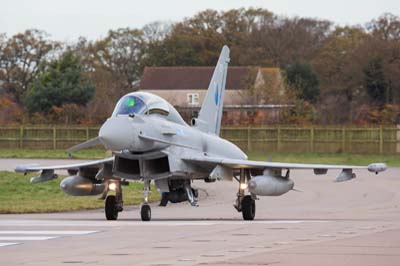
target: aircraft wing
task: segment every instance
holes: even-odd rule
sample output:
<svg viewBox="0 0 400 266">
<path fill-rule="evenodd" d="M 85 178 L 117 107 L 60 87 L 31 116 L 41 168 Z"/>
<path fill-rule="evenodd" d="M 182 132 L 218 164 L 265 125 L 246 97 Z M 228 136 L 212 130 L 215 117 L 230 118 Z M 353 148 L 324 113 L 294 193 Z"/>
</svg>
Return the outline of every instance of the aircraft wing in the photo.
<svg viewBox="0 0 400 266">
<path fill-rule="evenodd" d="M 47 166 L 41 166 L 37 164 L 24 165 L 20 165 L 16 167 L 15 172 L 24 173 L 41 171 L 56 170 L 61 170 L 65 169 L 78 170 L 79 168 L 92 167 L 99 167 L 103 165 L 103 164 L 110 163 L 114 161 L 114 157 L 110 157 L 104 159 L 91 161 L 80 163 L 74 164 Z"/>
<path fill-rule="evenodd" d="M 221 165 L 233 169 L 265 169 L 269 168 L 282 169 L 313 169 L 315 173 L 323 173 L 323 171 L 327 171 L 329 169 L 367 169 L 371 172 L 375 172 L 377 173 L 386 170 L 387 166 L 383 163 L 374 163 L 367 166 L 341 165 L 317 164 L 288 163 L 280 162 L 268 162 L 237 159 L 222 158 L 216 157 L 202 156 L 204 157 L 191 157 L 182 159 L 189 162 L 200 163 L 206 163 L 210 164 Z"/>
</svg>

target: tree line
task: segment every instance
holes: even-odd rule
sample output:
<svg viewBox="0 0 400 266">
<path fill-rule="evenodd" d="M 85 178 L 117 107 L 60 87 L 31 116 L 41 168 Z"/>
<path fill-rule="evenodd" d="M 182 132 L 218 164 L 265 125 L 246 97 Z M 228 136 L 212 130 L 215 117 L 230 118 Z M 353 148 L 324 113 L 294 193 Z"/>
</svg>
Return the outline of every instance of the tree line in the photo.
<svg viewBox="0 0 400 266">
<path fill-rule="evenodd" d="M 10 36 L 0 33 L 0 123 L 74 123 L 99 124 L 110 115 L 117 100 L 125 93 L 136 90 L 143 70 L 145 66 L 211 66 L 215 64 L 221 48 L 225 44 L 231 48 L 231 66 L 278 67 L 283 71 L 290 101 L 296 105 L 283 122 L 336 124 L 341 123 L 395 123 L 400 114 L 400 17 L 393 14 L 387 13 L 362 25 L 340 26 L 328 20 L 277 15 L 265 9 L 245 8 L 225 11 L 206 10 L 176 23 L 153 22 L 140 29 L 124 28 L 109 31 L 105 37 L 97 40 L 89 40 L 83 37 L 73 43 L 64 43 L 53 40 L 45 31 L 32 29 Z M 268 94 L 264 92 L 265 102 L 269 101 Z"/>
</svg>

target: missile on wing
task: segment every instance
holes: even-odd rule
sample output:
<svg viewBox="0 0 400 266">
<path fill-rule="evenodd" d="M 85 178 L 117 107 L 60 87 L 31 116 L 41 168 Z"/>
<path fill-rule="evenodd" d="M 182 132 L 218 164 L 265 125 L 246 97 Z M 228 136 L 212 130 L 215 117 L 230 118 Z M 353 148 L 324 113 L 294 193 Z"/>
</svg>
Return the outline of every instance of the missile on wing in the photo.
<svg viewBox="0 0 400 266">
<path fill-rule="evenodd" d="M 58 178 L 58 175 L 54 173 L 54 170 L 42 170 L 42 171 L 40 175 L 41 176 L 33 177 L 30 179 L 30 183 L 36 183 L 50 181 Z M 15 171 L 22 169 L 20 168 Z"/>
<path fill-rule="evenodd" d="M 250 193 L 260 196 L 278 196 L 288 192 L 293 189 L 295 183 L 291 179 L 283 177 L 279 177 L 267 175 L 263 175 L 261 176 L 256 176 L 251 179 L 248 184 L 248 188 Z"/>
<path fill-rule="evenodd" d="M 380 172 L 385 171 L 387 169 L 387 165 L 384 163 L 373 163 L 368 165 L 368 171 L 373 172 L 375 172 L 377 174 Z"/>
<path fill-rule="evenodd" d="M 64 193 L 74 196 L 89 196 L 102 194 L 106 188 L 106 184 L 104 183 L 97 183 L 93 180 L 79 176 L 70 176 L 64 179 L 63 179 L 60 185 L 61 188 Z"/>
</svg>

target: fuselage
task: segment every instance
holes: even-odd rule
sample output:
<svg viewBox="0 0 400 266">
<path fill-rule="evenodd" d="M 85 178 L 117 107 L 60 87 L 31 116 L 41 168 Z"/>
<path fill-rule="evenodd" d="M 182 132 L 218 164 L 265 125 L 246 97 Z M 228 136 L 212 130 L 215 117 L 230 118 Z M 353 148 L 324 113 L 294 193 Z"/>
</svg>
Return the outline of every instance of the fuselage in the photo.
<svg viewBox="0 0 400 266">
<path fill-rule="evenodd" d="M 151 105 L 143 107 L 142 112 L 134 113 L 127 113 L 126 108 L 120 113 L 122 103 L 118 103 L 116 109 L 113 114 L 103 125 L 100 130 L 99 135 L 101 141 L 106 148 L 111 150 L 123 157 L 130 158 L 138 158 L 138 160 L 144 160 L 149 156 L 158 157 L 153 154 L 168 155 L 169 172 L 182 173 L 186 173 L 187 177 L 199 172 L 199 169 L 193 169 L 183 163 L 176 163 L 183 158 L 193 156 L 207 156 L 236 159 L 247 159 L 247 155 L 236 145 L 214 134 L 202 131 L 195 126 L 190 126 L 182 119 L 177 111 L 167 102 L 163 99 L 149 93 L 134 93 L 129 95 L 139 95 L 143 98 L 152 99 L 156 108 L 152 109 Z M 140 169 L 140 176 L 152 175 L 151 171 L 147 173 L 144 169 Z M 143 165 L 143 161 L 139 161 L 138 166 Z M 201 169 L 207 172 L 213 169 Z M 140 100 L 135 98 L 136 103 Z"/>
</svg>

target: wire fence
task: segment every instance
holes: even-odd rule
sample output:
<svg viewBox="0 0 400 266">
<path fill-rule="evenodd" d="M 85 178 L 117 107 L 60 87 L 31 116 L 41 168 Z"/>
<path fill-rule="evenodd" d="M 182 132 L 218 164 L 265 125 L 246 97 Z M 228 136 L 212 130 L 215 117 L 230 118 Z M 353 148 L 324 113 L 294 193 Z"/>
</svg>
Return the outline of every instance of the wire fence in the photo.
<svg viewBox="0 0 400 266">
<path fill-rule="evenodd" d="M 262 152 L 296 152 L 347 153 L 382 153 L 391 154 L 400 153 L 400 127 L 322 127 L 318 126 L 308 127 L 277 127 L 225 127 L 221 129 L 221 136 L 231 141 L 247 151 Z M 65 126 L 21 126 L 17 127 L 0 127 L 0 148 L 19 149 L 64 149 L 97 136 L 99 127 Z"/>
</svg>

